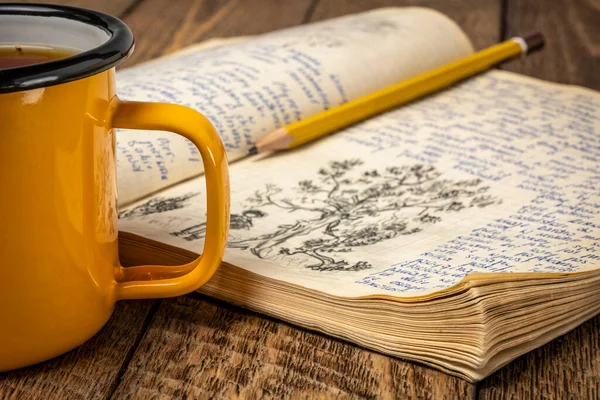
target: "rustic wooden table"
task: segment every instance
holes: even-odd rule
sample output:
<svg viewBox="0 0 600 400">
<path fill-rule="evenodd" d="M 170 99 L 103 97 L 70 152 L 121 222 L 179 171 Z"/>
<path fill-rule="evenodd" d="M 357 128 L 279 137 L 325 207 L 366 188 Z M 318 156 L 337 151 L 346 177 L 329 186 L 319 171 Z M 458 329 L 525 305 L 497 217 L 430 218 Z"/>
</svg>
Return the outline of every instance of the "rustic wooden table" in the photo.
<svg viewBox="0 0 600 400">
<path fill-rule="evenodd" d="M 109 324 L 97 335 L 79 348 L 61 357 L 36 366 L 0 375 L 0 399 L 57 398 L 81 399 L 128 398 L 278 398 L 282 397 L 393 398 L 600 398 L 600 317 L 596 317 L 563 337 L 518 359 L 479 384 L 475 385 L 423 366 L 392 358 L 209 299 L 196 293 L 184 297 L 160 301 L 136 301 L 119 303 Z M 515 35 L 539 29 L 546 34 L 548 45 L 544 51 L 506 68 L 552 81 L 577 84 L 600 90 L 600 0 L 289 0 L 70 0 L 63 3 L 96 9 L 118 16 L 131 27 L 137 38 L 136 52 L 123 66 L 131 65 L 209 38 L 254 34 L 384 6 L 419 5 L 435 8 L 455 19 L 469 35 L 478 49 Z"/>
</svg>

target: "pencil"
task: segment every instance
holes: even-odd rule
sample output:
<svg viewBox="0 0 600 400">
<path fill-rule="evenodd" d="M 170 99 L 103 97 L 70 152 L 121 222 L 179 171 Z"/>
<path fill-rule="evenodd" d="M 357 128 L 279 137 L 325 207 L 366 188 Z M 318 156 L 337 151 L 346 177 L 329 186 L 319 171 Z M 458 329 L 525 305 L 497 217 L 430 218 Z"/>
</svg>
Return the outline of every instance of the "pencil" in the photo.
<svg viewBox="0 0 600 400">
<path fill-rule="evenodd" d="M 516 37 L 453 62 L 408 79 L 388 87 L 369 94 L 275 130 L 259 141 L 247 152 L 248 156 L 269 151 L 280 151 L 294 148 L 322 137 L 340 129 L 447 87 L 453 84 L 489 69 L 501 62 L 527 54 L 542 48 L 545 40 L 540 32 L 520 37 Z"/>
</svg>

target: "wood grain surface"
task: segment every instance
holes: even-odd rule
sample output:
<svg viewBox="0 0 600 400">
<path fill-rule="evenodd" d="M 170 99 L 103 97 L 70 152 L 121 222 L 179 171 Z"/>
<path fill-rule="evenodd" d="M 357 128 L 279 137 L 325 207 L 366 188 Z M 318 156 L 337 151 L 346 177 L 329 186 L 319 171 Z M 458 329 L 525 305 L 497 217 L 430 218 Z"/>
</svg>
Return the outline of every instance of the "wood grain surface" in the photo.
<svg viewBox="0 0 600 400">
<path fill-rule="evenodd" d="M 443 373 L 378 354 L 319 334 L 313 333 L 196 295 L 163 301 L 115 393 L 115 398 L 125 399 L 174 398 L 312 398 L 316 397 L 337 398 L 393 398 L 438 399 L 469 398 L 474 396 L 474 387 L 464 381 L 449 377 Z"/>
<path fill-rule="evenodd" d="M 43 364 L 0 375 L 0 399 L 207 398 L 480 398 L 598 398 L 600 391 L 599 316 L 572 332 L 518 359 L 476 386 L 429 368 L 372 352 L 359 347 L 193 294 L 170 300 L 119 303 L 109 323 L 99 334 L 76 350 Z M 150 0 L 69 0 L 61 3 L 98 9 L 120 17 L 128 23 L 136 36 L 136 51 L 125 67 L 209 38 L 255 34 L 378 7 L 407 5 L 432 7 L 450 16 L 464 29 L 478 50 L 509 36 L 542 29 L 549 43 L 543 52 L 504 68 L 558 82 L 574 83 L 600 89 L 600 2 L 596 0 L 313 0 L 280 1 L 276 0 Z"/>
<path fill-rule="evenodd" d="M 138 4 L 142 0 L 112 0 L 108 1 L 96 0 L 70 0 L 66 1 L 36 0 L 21 0 L 20 3 L 37 3 L 60 4 L 79 7 L 88 8 L 103 12 L 108 13 L 121 18 L 123 17 Z M 0 3 L 14 2 L 12 1 L 2 0 Z"/>
<path fill-rule="evenodd" d="M 150 322 L 148 318 L 155 302 L 151 301 L 133 301 L 118 304 L 112 317 L 104 328 L 98 334 L 78 348 L 64 355 L 44 363 L 31 367 L 0 374 L 0 399 L 36 400 L 41 399 L 103 399 L 115 390 L 117 382 L 137 348 L 142 336 Z"/>
<path fill-rule="evenodd" d="M 595 89 L 600 91 L 600 0 L 537 0 L 533 1 L 511 0 L 507 2 L 505 35 L 507 38 L 533 31 L 542 31 L 546 38 L 546 45 L 544 50 L 528 57 L 519 62 L 506 65 L 505 69 L 555 82 L 581 85 Z"/>
</svg>

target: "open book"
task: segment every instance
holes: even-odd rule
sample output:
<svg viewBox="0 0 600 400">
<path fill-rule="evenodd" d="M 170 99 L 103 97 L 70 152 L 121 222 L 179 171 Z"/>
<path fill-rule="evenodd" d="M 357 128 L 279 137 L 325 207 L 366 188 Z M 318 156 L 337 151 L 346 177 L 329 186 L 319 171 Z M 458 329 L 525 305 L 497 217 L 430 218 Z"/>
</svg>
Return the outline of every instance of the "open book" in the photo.
<svg viewBox="0 0 600 400">
<path fill-rule="evenodd" d="M 223 138 L 231 165 L 231 222 L 229 242 L 221 269 L 200 291 L 214 297 L 395 356 L 422 362 L 474 381 L 481 379 L 521 354 L 554 339 L 600 311 L 600 95 L 590 90 L 548 83 L 502 71 L 491 71 L 440 93 L 373 118 L 294 151 L 245 157 L 250 146 L 274 129 L 472 53 L 470 41 L 456 24 L 440 13 L 422 8 L 387 8 L 249 38 L 215 41 L 119 72 L 119 94 L 124 99 L 176 102 L 195 108 L 211 120 Z M 199 154 L 188 141 L 170 133 L 121 131 L 117 143 L 122 254 L 128 263 L 188 261 L 204 245 L 205 191 Z"/>
</svg>

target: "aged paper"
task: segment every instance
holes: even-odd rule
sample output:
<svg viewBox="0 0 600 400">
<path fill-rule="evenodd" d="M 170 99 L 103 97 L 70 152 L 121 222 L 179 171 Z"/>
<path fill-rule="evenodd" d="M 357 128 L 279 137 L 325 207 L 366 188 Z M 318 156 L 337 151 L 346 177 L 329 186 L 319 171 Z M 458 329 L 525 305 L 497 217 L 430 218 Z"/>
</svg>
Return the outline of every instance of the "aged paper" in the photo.
<svg viewBox="0 0 600 400">
<path fill-rule="evenodd" d="M 179 103 L 194 108 L 208 117 L 219 132 L 227 150 L 230 163 L 241 158 L 256 141 L 274 129 L 314 114 L 464 56 L 472 52 L 471 44 L 456 24 L 443 14 L 423 8 L 388 8 L 344 17 L 275 32 L 240 41 L 224 41 L 208 48 L 191 50 L 118 72 L 118 96 L 127 100 Z M 201 173 L 202 165 L 198 150 L 186 139 L 169 132 L 119 131 L 117 142 L 119 189 L 119 202 L 123 205 Z"/>
<path fill-rule="evenodd" d="M 232 207 L 231 231 L 225 261 L 257 274 L 338 296 L 392 295 L 402 297 L 430 294 L 453 285 L 472 273 L 552 272 L 569 273 L 596 269 L 600 264 L 600 144 L 600 95 L 589 90 L 553 84 L 494 70 L 448 90 L 370 120 L 295 151 L 245 159 L 231 167 Z M 122 210 L 118 228 L 200 253 L 205 229 L 204 187 L 203 178 L 197 178 Z"/>
</svg>

